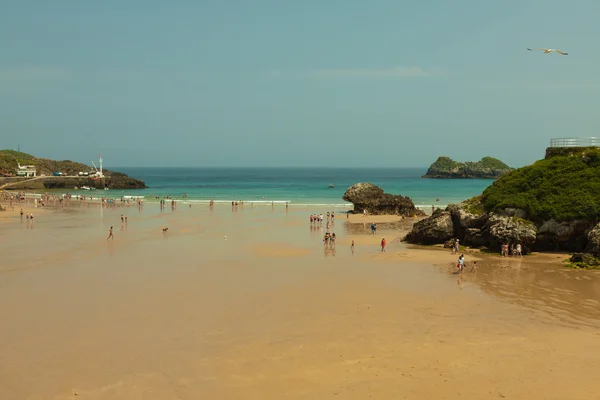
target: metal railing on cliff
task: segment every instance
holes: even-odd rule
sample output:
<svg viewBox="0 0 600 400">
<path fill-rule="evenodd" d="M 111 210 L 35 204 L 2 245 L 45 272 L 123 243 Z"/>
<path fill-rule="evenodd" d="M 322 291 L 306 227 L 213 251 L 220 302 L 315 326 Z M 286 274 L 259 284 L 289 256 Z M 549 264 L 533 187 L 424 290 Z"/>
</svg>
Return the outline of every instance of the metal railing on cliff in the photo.
<svg viewBox="0 0 600 400">
<path fill-rule="evenodd" d="M 550 147 L 600 147 L 600 137 L 587 137 L 583 138 L 554 138 L 550 140 Z"/>
</svg>

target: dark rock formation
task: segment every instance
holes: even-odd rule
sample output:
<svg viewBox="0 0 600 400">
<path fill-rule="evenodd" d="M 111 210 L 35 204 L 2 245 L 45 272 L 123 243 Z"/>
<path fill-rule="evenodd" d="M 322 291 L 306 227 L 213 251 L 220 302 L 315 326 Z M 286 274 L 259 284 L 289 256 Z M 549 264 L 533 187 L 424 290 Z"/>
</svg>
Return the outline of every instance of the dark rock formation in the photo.
<svg viewBox="0 0 600 400">
<path fill-rule="evenodd" d="M 452 224 L 452 237 L 460 239 L 462 244 L 498 251 L 503 243 L 520 243 L 525 251 L 567 251 L 575 253 L 570 264 L 580 267 L 600 267 L 600 162 L 600 149 L 591 147 L 571 148 L 549 148 L 546 152 L 546 158 L 528 166 L 514 170 L 495 181 L 480 195 L 460 204 L 448 206 L 444 213 L 438 213 L 416 224 L 405 240 L 411 243 L 431 244 L 447 242 L 449 229 L 444 223 L 449 213 Z M 445 226 L 441 235 L 440 226 Z"/>
<path fill-rule="evenodd" d="M 354 212 L 361 213 L 365 210 L 370 214 L 376 215 L 379 214 L 391 214 L 409 216 L 425 216 L 424 212 L 416 208 L 413 202 L 409 197 L 398 195 L 387 194 L 379 187 L 371 183 L 362 182 L 352 185 L 343 195 L 343 200 L 353 203 L 354 207 Z"/>
<path fill-rule="evenodd" d="M 485 242 L 491 249 L 499 249 L 503 243 L 509 243 L 515 244 L 520 243 L 524 246 L 529 247 L 535 243 L 536 239 L 537 230 L 535 226 L 532 222 L 513 216 L 491 214 L 480 231 Z"/>
<path fill-rule="evenodd" d="M 476 178 L 485 179 L 496 179 L 513 169 L 499 160 L 491 157 L 485 157 L 477 162 L 457 162 L 448 157 L 439 157 L 429 168 L 423 178 L 470 179 Z"/>
<path fill-rule="evenodd" d="M 597 224 L 588 232 L 587 237 L 588 241 L 585 250 L 586 253 L 589 253 L 596 257 L 600 257 L 600 224 Z"/>
<path fill-rule="evenodd" d="M 451 212 L 438 209 L 430 217 L 417 222 L 414 224 L 412 229 L 404 239 L 410 243 L 415 243 L 428 245 L 444 243 L 455 236 Z"/>
<path fill-rule="evenodd" d="M 580 253 L 573 253 L 569 260 L 568 266 L 573 267 L 581 268 L 585 268 L 600 269 L 600 259 L 596 257 L 589 253 L 584 253 L 578 252 Z"/>
<path fill-rule="evenodd" d="M 438 210 L 431 216 L 416 223 L 413 228 L 403 240 L 409 243 L 430 245 L 435 244 L 445 244 L 451 238 L 459 238 L 462 244 L 474 247 L 484 247 L 494 251 L 499 251 L 502 244 L 521 244 L 526 252 L 533 250 L 541 251 L 548 250 L 587 251 L 600 257 L 600 224 L 590 231 L 591 226 L 588 221 L 578 220 L 558 223 L 552 219 L 539 225 L 525 218 L 527 214 L 524 210 L 511 208 L 507 208 L 501 211 L 492 213 L 473 213 L 468 210 L 473 204 L 464 203 L 449 205 L 444 211 Z"/>
</svg>

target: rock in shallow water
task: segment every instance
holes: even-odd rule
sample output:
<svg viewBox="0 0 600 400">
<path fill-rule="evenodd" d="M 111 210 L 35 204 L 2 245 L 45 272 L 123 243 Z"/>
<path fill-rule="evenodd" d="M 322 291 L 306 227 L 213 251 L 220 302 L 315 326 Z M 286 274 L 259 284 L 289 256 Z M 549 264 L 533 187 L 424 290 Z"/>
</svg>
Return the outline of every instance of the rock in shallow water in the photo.
<svg viewBox="0 0 600 400">
<path fill-rule="evenodd" d="M 354 212 L 361 213 L 365 210 L 370 214 L 376 215 L 379 214 L 390 214 L 408 216 L 425 216 L 424 212 L 416 208 L 413 202 L 409 197 L 405 196 L 389 194 L 385 193 L 381 188 L 371 183 L 366 182 L 362 182 L 353 185 L 343 194 L 343 200 L 353 203 L 354 207 Z"/>
</svg>

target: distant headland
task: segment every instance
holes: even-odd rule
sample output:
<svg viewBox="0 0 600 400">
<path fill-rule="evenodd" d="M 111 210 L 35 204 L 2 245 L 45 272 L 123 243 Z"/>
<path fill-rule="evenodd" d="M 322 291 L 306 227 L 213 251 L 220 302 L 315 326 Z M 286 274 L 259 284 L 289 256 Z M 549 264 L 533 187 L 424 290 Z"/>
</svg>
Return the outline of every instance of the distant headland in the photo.
<svg viewBox="0 0 600 400">
<path fill-rule="evenodd" d="M 496 179 L 508 172 L 512 171 L 513 169 L 498 159 L 490 157 L 485 157 L 476 162 L 457 162 L 448 157 L 441 156 L 429 168 L 426 174 L 421 177 L 424 178 L 449 179 Z"/>
<path fill-rule="evenodd" d="M 101 161 L 97 169 L 95 162 L 93 167 L 88 165 L 68 160 L 59 161 L 36 157 L 29 154 L 11 150 L 0 150 L 0 189 L 12 190 L 35 189 L 70 189 L 85 186 L 101 189 L 107 188 L 114 189 L 141 189 L 147 187 L 144 181 L 132 178 L 123 173 L 102 169 Z"/>
</svg>

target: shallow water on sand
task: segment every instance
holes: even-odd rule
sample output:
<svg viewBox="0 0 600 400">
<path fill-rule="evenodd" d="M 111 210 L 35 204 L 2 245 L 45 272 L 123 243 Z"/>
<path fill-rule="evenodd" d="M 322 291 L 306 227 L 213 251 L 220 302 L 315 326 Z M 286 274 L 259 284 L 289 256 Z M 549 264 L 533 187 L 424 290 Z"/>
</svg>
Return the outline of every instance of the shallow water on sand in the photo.
<svg viewBox="0 0 600 400">
<path fill-rule="evenodd" d="M 32 230 L 13 216 L 2 224 L 3 257 L 0 266 L 0 318 L 4 337 L 0 344 L 0 389 L 3 399 L 91 399 L 175 399 L 216 398 L 251 399 L 480 398 L 576 399 L 593 398 L 600 347 L 600 281 L 597 273 L 563 270 L 551 257 L 521 260 L 490 258 L 480 261 L 478 270 L 458 276 L 451 273 L 454 259 L 447 251 L 415 250 L 393 240 L 405 231 L 408 222 L 381 224 L 375 238 L 362 223 L 351 224 L 340 215 L 332 231 L 339 235 L 337 250 L 325 252 L 321 242 L 323 230 L 309 225 L 308 215 L 319 210 L 273 208 L 183 207 L 161 211 L 157 205 L 146 205 L 143 211 L 133 207 L 110 210 L 93 207 L 39 214 Z M 378 251 L 379 235 L 389 237 L 386 253 Z M 109 226 L 114 225 L 115 240 L 106 241 Z M 350 251 L 349 240 L 357 242 L 354 254 Z M 128 216 L 128 224 L 121 226 L 121 214 Z"/>
</svg>

